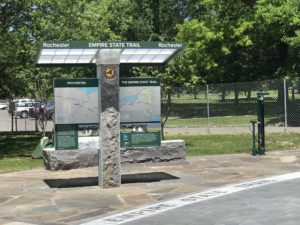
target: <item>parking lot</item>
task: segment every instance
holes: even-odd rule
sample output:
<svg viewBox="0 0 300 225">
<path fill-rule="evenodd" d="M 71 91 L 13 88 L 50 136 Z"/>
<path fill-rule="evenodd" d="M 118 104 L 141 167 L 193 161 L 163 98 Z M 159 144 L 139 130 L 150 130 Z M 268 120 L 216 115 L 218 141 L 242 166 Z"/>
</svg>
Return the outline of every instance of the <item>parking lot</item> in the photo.
<svg viewBox="0 0 300 225">
<path fill-rule="evenodd" d="M 40 132 L 41 128 L 38 125 L 38 123 L 35 118 L 28 117 L 28 118 L 13 117 L 13 130 L 16 131 L 36 131 L 36 122 L 37 124 L 38 129 Z M 0 131 L 12 131 L 12 117 L 8 112 L 7 110 L 0 110 Z M 51 131 L 53 127 L 53 122 L 52 120 L 48 120 L 46 129 L 47 131 Z"/>
</svg>

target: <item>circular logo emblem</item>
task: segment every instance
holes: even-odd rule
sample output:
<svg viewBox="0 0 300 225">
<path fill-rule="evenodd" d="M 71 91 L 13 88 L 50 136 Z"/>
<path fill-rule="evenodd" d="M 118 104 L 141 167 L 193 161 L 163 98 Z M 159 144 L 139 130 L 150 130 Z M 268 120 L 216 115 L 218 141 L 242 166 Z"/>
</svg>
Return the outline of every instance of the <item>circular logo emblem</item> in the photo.
<svg viewBox="0 0 300 225">
<path fill-rule="evenodd" d="M 115 73 L 114 68 L 110 67 L 106 67 L 108 68 L 105 68 L 104 76 L 107 78 L 111 78 L 114 77 Z"/>
</svg>

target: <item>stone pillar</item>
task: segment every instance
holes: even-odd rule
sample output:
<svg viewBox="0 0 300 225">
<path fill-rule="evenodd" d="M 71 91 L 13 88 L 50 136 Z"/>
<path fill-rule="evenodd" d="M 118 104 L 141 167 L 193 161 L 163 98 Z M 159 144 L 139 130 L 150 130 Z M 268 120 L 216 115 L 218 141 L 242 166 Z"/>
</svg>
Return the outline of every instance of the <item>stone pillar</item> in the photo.
<svg viewBox="0 0 300 225">
<path fill-rule="evenodd" d="M 120 138 L 119 139 L 120 131 L 119 97 L 119 69 L 120 55 L 121 51 L 117 49 L 101 49 L 96 60 L 97 68 L 97 76 L 99 79 L 99 112 L 100 116 L 99 125 L 99 136 L 100 140 L 99 145 L 98 160 L 98 185 L 102 188 L 120 187 L 121 181 Z"/>
</svg>

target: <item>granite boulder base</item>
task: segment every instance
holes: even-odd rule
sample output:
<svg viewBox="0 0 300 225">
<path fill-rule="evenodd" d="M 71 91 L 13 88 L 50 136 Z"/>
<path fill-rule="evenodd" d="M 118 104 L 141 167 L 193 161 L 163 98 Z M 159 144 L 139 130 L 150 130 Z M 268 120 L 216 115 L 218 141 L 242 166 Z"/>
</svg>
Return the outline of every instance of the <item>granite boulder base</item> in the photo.
<svg viewBox="0 0 300 225">
<path fill-rule="evenodd" d="M 90 144 L 86 144 L 83 149 L 77 150 L 55 150 L 52 148 L 44 149 L 43 152 L 44 164 L 46 169 L 51 171 L 62 170 L 67 170 L 71 169 L 89 167 L 98 166 L 98 148 L 94 147 L 98 145 L 91 146 Z M 182 140 L 173 140 L 169 141 L 162 141 L 161 146 L 159 147 L 145 147 L 122 149 L 120 150 L 121 154 L 121 163 L 131 163 L 154 162 L 165 162 L 177 160 L 184 160 L 186 156 L 185 149 L 185 142 Z"/>
</svg>

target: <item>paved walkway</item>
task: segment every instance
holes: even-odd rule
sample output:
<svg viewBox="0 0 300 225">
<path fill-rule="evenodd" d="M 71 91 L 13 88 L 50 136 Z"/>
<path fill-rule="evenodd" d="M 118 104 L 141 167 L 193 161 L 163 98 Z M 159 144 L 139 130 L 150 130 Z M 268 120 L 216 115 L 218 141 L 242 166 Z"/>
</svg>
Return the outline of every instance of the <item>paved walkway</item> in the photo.
<svg viewBox="0 0 300 225">
<path fill-rule="evenodd" d="M 12 173 L 0 174 L 0 224 L 32 224 L 79 224 L 89 218 L 110 214 L 145 204 L 153 203 L 195 192 L 203 191 L 224 185 L 263 177 L 300 171 L 300 150 L 289 151 L 271 152 L 265 156 L 255 157 L 245 154 L 188 158 L 186 161 L 166 163 L 131 164 L 122 166 L 122 187 L 112 189 L 100 189 L 97 185 L 97 168 L 91 168 L 52 172 L 38 169 Z"/>
</svg>

